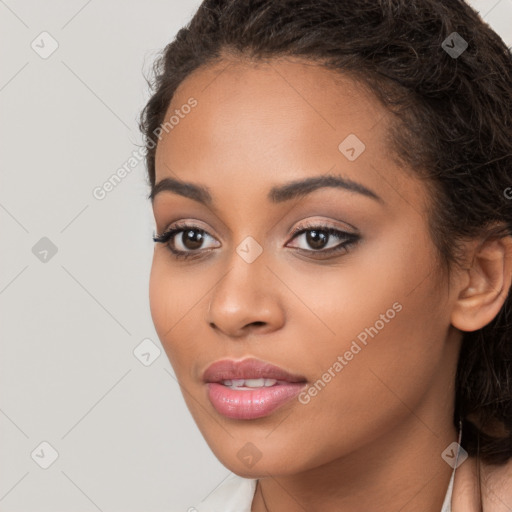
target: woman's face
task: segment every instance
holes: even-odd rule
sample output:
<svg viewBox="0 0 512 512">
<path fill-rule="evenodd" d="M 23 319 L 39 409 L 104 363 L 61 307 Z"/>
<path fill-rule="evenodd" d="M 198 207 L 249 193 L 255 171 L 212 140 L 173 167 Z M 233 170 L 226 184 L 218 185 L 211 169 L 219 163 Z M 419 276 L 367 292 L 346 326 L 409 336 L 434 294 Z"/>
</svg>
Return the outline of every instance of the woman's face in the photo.
<svg viewBox="0 0 512 512">
<path fill-rule="evenodd" d="M 355 82 L 347 78 L 335 80 L 333 73 L 316 65 L 277 59 L 268 64 L 223 63 L 196 71 L 181 84 L 164 118 L 175 115 L 172 128 L 163 133 L 156 152 L 156 183 L 169 178 L 207 189 L 212 201 L 194 199 L 189 188 L 162 187 L 152 201 L 158 235 L 179 223 L 182 230 L 165 244 L 156 243 L 150 281 L 150 303 L 154 324 L 181 386 L 187 406 L 212 450 L 225 466 L 243 476 L 293 474 L 357 454 L 390 455 L 394 443 L 402 442 L 413 431 L 415 439 L 432 441 L 450 426 L 453 402 L 453 382 L 460 337 L 450 325 L 450 310 L 456 298 L 443 280 L 427 225 L 427 193 L 425 185 L 397 165 L 386 137 L 389 117 L 384 108 Z M 293 385 L 280 382 L 293 396 L 280 404 L 235 406 L 229 399 L 267 396 L 269 390 L 229 390 L 222 383 L 214 386 L 220 406 L 214 407 L 202 375 L 211 364 L 222 359 L 240 360 L 253 357 L 302 377 L 307 382 Z M 345 181 L 300 189 L 290 184 L 328 175 Z M 169 248 L 190 253 L 188 259 L 177 259 Z"/>
</svg>

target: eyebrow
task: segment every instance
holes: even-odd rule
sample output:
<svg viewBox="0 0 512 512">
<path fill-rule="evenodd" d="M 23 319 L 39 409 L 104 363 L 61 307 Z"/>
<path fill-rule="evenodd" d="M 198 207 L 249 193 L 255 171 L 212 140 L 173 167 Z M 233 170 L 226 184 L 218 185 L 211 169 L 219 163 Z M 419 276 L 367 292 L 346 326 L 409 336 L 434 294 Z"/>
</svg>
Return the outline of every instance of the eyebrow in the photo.
<svg viewBox="0 0 512 512">
<path fill-rule="evenodd" d="M 321 175 L 291 182 L 281 185 L 272 187 L 266 198 L 273 203 L 277 204 L 310 194 L 318 189 L 327 187 L 332 188 L 340 188 L 366 196 L 384 204 L 384 200 L 373 191 L 361 184 L 344 177 L 329 175 Z M 167 177 L 159 181 L 153 188 L 148 198 L 153 202 L 155 197 L 161 192 L 166 191 L 172 192 L 199 202 L 208 206 L 213 206 L 213 199 L 208 187 Z"/>
</svg>

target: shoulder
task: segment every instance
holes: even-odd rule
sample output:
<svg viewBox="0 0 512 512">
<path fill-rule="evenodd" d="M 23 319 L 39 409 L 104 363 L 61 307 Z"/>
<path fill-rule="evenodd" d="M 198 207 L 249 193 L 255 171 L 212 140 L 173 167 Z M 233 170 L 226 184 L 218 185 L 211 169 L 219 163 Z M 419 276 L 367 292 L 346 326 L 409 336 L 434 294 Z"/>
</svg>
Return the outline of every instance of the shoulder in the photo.
<svg viewBox="0 0 512 512">
<path fill-rule="evenodd" d="M 452 507 L 452 512 L 480 512 L 483 508 L 483 512 L 510 512 L 512 505 L 512 459 L 505 464 L 500 466 L 488 465 L 482 462 L 478 463 L 477 458 L 470 457 L 456 470 L 453 494 Z"/>
<path fill-rule="evenodd" d="M 256 487 L 257 480 L 244 478 L 232 473 L 210 494 L 200 503 L 194 507 L 192 507 L 186 512 L 250 512 L 253 499 Z"/>
<path fill-rule="evenodd" d="M 481 478 L 482 494 L 483 510 L 486 512 L 510 512 L 512 505 L 512 458 L 505 465 L 481 465 Z"/>
</svg>

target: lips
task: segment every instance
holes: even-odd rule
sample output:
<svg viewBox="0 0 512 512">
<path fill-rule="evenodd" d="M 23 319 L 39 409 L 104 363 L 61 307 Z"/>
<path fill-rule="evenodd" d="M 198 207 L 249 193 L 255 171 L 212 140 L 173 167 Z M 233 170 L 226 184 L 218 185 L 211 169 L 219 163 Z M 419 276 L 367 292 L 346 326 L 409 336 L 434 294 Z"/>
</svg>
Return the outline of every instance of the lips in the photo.
<svg viewBox="0 0 512 512">
<path fill-rule="evenodd" d="M 230 360 L 218 361 L 209 366 L 203 374 L 203 379 L 206 385 L 208 398 L 218 413 L 230 419 L 243 420 L 252 420 L 268 416 L 298 395 L 307 381 L 303 376 L 292 374 L 277 366 L 252 358 L 240 361 Z"/>
<path fill-rule="evenodd" d="M 228 359 L 218 361 L 210 365 L 203 374 L 203 381 L 207 383 L 221 383 L 228 380 L 272 379 L 283 382 L 292 383 L 307 382 L 304 376 L 292 374 L 279 367 L 254 358 L 249 358 L 239 361 Z"/>
</svg>

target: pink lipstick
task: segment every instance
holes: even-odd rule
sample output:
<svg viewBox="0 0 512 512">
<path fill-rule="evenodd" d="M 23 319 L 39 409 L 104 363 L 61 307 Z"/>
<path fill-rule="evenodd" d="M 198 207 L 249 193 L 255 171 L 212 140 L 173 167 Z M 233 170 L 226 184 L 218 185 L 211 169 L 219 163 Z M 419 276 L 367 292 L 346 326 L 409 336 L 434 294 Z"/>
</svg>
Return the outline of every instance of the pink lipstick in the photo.
<svg viewBox="0 0 512 512">
<path fill-rule="evenodd" d="M 210 365 L 203 374 L 203 379 L 207 386 L 209 399 L 213 406 L 220 414 L 233 419 L 255 419 L 268 415 L 298 395 L 307 381 L 303 376 L 291 374 L 280 367 L 252 358 L 248 358 L 240 361 L 226 359 L 218 361 Z"/>
</svg>

